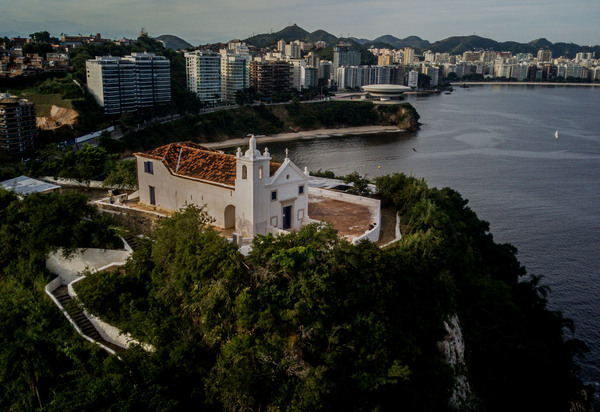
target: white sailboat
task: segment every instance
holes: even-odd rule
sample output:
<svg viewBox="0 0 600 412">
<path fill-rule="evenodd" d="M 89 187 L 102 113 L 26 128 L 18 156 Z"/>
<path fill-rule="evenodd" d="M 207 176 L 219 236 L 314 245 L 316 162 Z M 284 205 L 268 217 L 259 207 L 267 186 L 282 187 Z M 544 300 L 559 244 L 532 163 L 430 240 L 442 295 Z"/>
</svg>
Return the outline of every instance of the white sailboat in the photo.
<svg viewBox="0 0 600 412">
<path fill-rule="evenodd" d="M 556 141 L 557 138 L 558 140 L 559 135 L 558 134 L 558 130 L 556 130 L 554 136 Z"/>
</svg>

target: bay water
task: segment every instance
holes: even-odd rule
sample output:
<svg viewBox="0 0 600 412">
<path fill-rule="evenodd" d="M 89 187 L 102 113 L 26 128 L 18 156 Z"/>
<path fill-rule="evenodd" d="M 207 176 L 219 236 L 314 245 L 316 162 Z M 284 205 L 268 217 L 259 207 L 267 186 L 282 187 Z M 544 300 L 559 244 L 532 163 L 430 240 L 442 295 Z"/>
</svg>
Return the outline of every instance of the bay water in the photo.
<svg viewBox="0 0 600 412">
<path fill-rule="evenodd" d="M 430 186 L 441 187 L 449 186 L 460 192 L 480 218 L 489 222 L 495 241 L 514 244 L 519 250 L 518 257 L 529 273 L 543 276 L 542 283 L 550 287 L 549 309 L 561 311 L 575 322 L 575 337 L 584 341 L 591 351 L 580 361 L 582 380 L 596 388 L 596 409 L 600 411 L 598 393 L 600 389 L 600 87 L 485 85 L 454 89 L 453 93 L 420 97 L 405 96 L 422 117 L 420 131 L 412 133 L 388 133 L 326 137 L 317 139 L 268 144 L 270 151 L 278 158 L 283 159 L 285 147 L 290 149 L 289 157 L 301 168 L 330 170 L 341 176 L 355 171 L 368 177 L 399 172 L 425 178 Z"/>
</svg>

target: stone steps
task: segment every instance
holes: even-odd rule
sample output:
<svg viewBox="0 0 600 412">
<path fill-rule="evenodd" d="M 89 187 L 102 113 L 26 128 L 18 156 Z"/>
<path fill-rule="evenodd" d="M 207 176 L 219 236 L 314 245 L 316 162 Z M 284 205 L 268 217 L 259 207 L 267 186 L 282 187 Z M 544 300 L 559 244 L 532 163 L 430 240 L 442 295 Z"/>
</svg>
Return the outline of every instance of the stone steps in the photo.
<svg viewBox="0 0 600 412">
<path fill-rule="evenodd" d="M 85 315 L 81 309 L 69 304 L 72 299 L 68 294 L 67 286 L 61 284 L 53 293 L 56 298 L 67 312 L 84 335 L 85 335 L 99 343 L 119 353 L 126 351 L 126 349 L 105 340 L 94 326 Z"/>
</svg>

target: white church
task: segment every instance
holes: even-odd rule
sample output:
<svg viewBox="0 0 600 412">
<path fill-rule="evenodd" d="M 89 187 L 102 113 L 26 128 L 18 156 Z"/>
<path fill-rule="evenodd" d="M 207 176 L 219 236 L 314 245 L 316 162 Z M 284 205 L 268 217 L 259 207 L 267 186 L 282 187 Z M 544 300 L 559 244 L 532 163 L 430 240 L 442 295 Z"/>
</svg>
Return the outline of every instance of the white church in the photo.
<svg viewBox="0 0 600 412">
<path fill-rule="evenodd" d="M 147 152 L 136 153 L 140 204 L 158 210 L 174 212 L 193 204 L 204 208 L 214 220 L 217 227 L 232 228 L 239 237 L 251 237 L 258 234 L 263 235 L 296 229 L 310 221 L 308 217 L 308 172 L 303 172 L 286 156 L 283 163 L 272 162 L 268 148 L 262 153 L 256 148 L 256 140 L 253 135 L 249 140 L 249 149 L 244 152 L 239 147 L 235 156 L 222 153 L 191 142 L 172 143 Z"/>
</svg>

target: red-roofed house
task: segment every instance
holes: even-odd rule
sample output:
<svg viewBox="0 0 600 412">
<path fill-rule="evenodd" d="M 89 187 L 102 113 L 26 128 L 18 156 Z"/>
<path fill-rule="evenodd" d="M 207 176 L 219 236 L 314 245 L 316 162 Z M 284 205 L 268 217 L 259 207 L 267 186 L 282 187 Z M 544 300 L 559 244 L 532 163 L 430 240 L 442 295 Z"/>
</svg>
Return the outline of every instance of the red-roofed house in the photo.
<svg viewBox="0 0 600 412">
<path fill-rule="evenodd" d="M 272 162 L 267 148 L 262 154 L 256 149 L 256 138 L 250 137 L 249 148 L 244 154 L 239 147 L 235 156 L 221 153 L 190 142 L 172 143 L 144 153 L 136 153 L 140 201 L 143 205 L 166 211 L 177 211 L 191 204 L 206 207 L 206 211 L 214 218 L 216 227 L 233 228 L 236 234 L 246 237 L 297 228 L 308 221 L 308 176 L 287 158 L 281 164 Z"/>
</svg>

